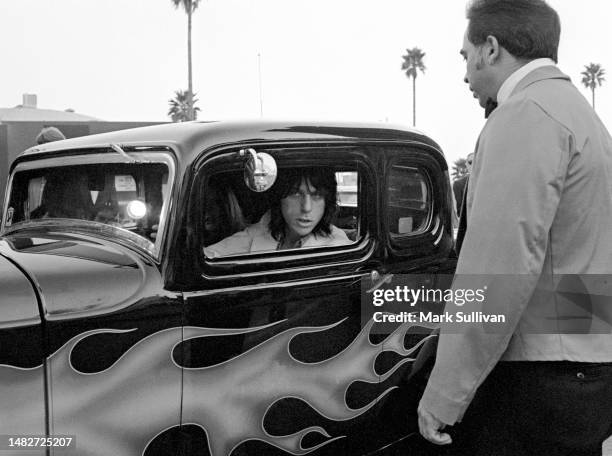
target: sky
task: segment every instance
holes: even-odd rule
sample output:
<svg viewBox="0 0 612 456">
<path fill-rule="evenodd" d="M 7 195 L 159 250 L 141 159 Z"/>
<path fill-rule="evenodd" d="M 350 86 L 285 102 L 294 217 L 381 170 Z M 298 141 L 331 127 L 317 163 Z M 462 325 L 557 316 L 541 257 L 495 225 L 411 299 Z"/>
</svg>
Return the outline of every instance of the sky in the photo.
<svg viewBox="0 0 612 456">
<path fill-rule="evenodd" d="M 203 120 L 260 118 L 302 120 L 370 121 L 412 126 L 412 83 L 400 68 L 407 48 L 420 47 L 425 53 L 426 72 L 416 78 L 417 127 L 439 143 L 450 163 L 470 153 L 484 122 L 483 112 L 464 83 L 465 65 L 459 53 L 466 25 L 465 0 L 231 0 L 202 0 L 193 17 L 193 82 Z M 37 94 L 39 108 L 64 110 L 68 108 L 107 121 L 168 121 L 168 101 L 177 89 L 187 89 L 187 17 L 182 9 L 176 10 L 169 0 L 0 0 L 0 54 L 3 60 L 0 90 L 0 107 L 12 107 L 22 103 L 22 93 Z M 612 128 L 612 35 L 609 30 L 612 4 L 609 0 L 548 0 L 561 16 L 562 30 L 558 64 L 590 101 L 590 93 L 580 84 L 585 64 L 598 63 L 610 72 L 604 85 L 596 91 L 596 110 L 607 127 Z"/>
</svg>

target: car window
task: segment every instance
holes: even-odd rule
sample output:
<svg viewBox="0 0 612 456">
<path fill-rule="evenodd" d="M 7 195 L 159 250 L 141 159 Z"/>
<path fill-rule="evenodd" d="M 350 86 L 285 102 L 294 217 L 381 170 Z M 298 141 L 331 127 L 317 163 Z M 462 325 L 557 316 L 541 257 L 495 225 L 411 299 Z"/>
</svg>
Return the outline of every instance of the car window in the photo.
<svg viewBox="0 0 612 456">
<path fill-rule="evenodd" d="M 291 162 L 280 158 L 276 182 L 269 190 L 259 193 L 252 191 L 245 185 L 242 171 L 210 171 L 199 188 L 203 212 L 200 233 L 202 249 L 206 258 L 211 259 L 231 257 L 238 255 L 273 255 L 286 250 L 306 252 L 310 249 L 324 247 L 331 248 L 350 245 L 360 240 L 360 173 L 354 163 L 331 163 L 324 165 L 307 165 L 291 166 Z"/>
<path fill-rule="evenodd" d="M 127 235 L 140 240 L 139 242 L 150 250 L 154 250 L 157 239 L 157 234 L 166 210 L 170 193 L 169 166 L 165 163 L 116 163 L 77 164 L 26 169 L 15 173 L 11 186 L 8 209 L 4 222 L 5 229 L 10 229 L 24 223 L 47 223 L 54 220 L 71 220 L 69 224 L 73 226 L 83 223 L 94 229 L 102 225 L 119 230 Z"/>
<path fill-rule="evenodd" d="M 395 165 L 390 168 L 388 179 L 387 198 L 387 220 L 391 237 L 395 239 L 423 232 L 427 227 L 432 210 L 432 197 L 426 174 L 417 168 Z"/>
</svg>

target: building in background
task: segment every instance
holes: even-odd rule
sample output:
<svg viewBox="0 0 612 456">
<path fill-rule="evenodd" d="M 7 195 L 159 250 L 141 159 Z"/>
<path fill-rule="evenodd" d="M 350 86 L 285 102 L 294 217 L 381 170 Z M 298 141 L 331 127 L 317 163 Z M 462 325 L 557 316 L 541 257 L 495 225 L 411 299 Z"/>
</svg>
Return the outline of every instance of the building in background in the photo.
<svg viewBox="0 0 612 456">
<path fill-rule="evenodd" d="M 36 137 L 44 127 L 56 127 L 63 133 L 66 138 L 71 138 L 112 131 L 158 124 L 164 122 L 122 122 L 106 121 L 89 116 L 77 113 L 70 109 L 63 111 L 37 108 L 37 98 L 35 94 L 23 94 L 23 104 L 12 108 L 0 108 L 0 202 L 4 202 L 5 190 L 9 168 L 12 161 L 22 152 L 28 148 L 36 145 Z M 3 210 L 0 206 L 0 215 Z"/>
</svg>

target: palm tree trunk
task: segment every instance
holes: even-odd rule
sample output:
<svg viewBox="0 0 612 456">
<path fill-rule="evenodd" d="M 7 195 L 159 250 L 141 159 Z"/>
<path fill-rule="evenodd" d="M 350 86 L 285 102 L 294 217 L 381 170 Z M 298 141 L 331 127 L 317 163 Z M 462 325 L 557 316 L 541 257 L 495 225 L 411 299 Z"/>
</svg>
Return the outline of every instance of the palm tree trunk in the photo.
<svg viewBox="0 0 612 456">
<path fill-rule="evenodd" d="M 413 77 L 413 126 L 417 125 L 416 124 L 416 77 L 417 76 Z"/>
<path fill-rule="evenodd" d="M 595 87 L 591 87 L 592 93 L 592 104 L 594 111 L 595 109 Z"/>
<path fill-rule="evenodd" d="M 189 120 L 194 120 L 193 98 L 192 77 L 192 58 L 191 41 L 192 19 L 192 3 L 190 0 L 189 4 L 188 15 L 188 116 Z"/>
</svg>

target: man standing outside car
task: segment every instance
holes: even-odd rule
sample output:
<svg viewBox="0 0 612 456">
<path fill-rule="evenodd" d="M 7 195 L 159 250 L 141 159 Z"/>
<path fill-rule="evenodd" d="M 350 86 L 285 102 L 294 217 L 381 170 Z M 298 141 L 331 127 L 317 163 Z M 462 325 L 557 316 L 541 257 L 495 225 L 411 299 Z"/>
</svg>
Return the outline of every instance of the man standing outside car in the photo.
<svg viewBox="0 0 612 456">
<path fill-rule="evenodd" d="M 442 328 L 438 346 L 436 362 L 418 408 L 421 435 L 435 444 L 447 444 L 450 455 L 600 455 L 602 443 L 612 432 L 612 300 L 608 289 L 586 306 L 572 306 L 572 298 L 553 290 L 543 294 L 544 285 L 558 284 L 558 278 L 607 276 L 612 272 L 612 138 L 587 101 L 556 66 L 560 29 L 558 14 L 543 0 L 478 0 L 469 4 L 467 11 L 468 24 L 461 52 L 466 61 L 465 81 L 483 108 L 492 102 L 499 104 L 486 122 L 477 143 L 473 170 L 467 192 L 467 229 L 459 259 L 453 288 L 461 288 L 461 275 L 486 274 L 520 278 L 520 285 L 485 301 L 491 312 L 503 311 L 508 319 L 503 331 L 485 331 L 484 327 L 463 325 L 452 333 Z M 457 425 L 446 433 L 445 426 Z M 579 323 L 579 330 L 570 326 Z"/>
</svg>

